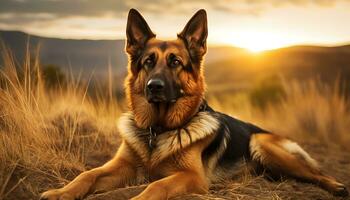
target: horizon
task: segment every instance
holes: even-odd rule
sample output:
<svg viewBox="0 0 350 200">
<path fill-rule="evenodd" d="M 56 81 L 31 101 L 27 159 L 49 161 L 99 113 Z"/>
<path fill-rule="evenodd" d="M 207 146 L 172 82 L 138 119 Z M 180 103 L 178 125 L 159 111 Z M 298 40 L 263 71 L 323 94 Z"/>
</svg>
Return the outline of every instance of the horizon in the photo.
<svg viewBox="0 0 350 200">
<path fill-rule="evenodd" d="M 153 0 L 143 5 L 137 0 L 132 2 L 124 0 L 110 0 L 105 2 L 83 1 L 77 1 L 73 2 L 65 0 L 58 1 L 24 0 L 4 0 L 0 9 L 0 29 L 7 30 L 16 30 L 39 36 L 55 38 L 70 39 L 111 40 L 124 39 L 127 14 L 130 8 L 135 8 L 140 11 L 153 31 L 161 38 L 174 38 L 182 29 L 194 12 L 201 8 L 206 9 L 208 14 L 209 28 L 208 42 L 211 46 L 220 45 L 239 47 L 255 52 L 301 45 L 324 46 L 340 46 L 350 43 L 350 27 L 346 19 L 350 19 L 350 13 L 347 9 L 350 5 L 350 0 L 295 0 L 279 1 L 273 0 L 263 1 L 259 0 L 249 1 L 245 0 L 233 1 L 219 0 L 214 2 L 206 0 L 200 1 L 165 1 Z"/>
<path fill-rule="evenodd" d="M 294 44 L 273 48 L 262 49 L 256 50 L 247 48 L 227 43 L 218 43 L 208 42 L 208 47 L 213 47 L 211 48 L 220 47 L 236 48 L 241 49 L 253 54 L 261 53 L 263 52 L 277 50 L 286 48 L 299 47 L 315 47 L 328 48 L 337 47 L 348 46 L 350 45 L 350 41 L 348 42 L 347 42 L 335 44 L 330 45 L 313 43 L 306 43 Z M 68 40 L 77 40 L 98 41 L 123 41 L 126 39 L 124 38 L 109 39 L 89 38 L 84 38 L 66 37 L 62 37 L 48 36 L 39 34 L 35 34 L 28 32 L 20 30 L 12 30 L 0 29 L 0 31 L 9 32 L 20 32 L 24 34 L 27 34 L 31 36 L 45 38 L 53 39 Z M 175 38 L 159 38 L 165 40 L 170 40 Z"/>
</svg>

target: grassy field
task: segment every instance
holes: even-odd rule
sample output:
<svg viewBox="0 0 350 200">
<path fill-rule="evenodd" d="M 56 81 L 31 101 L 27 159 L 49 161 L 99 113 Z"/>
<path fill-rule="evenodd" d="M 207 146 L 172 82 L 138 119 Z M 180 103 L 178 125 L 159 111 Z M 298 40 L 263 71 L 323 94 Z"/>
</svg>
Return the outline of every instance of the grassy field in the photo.
<svg viewBox="0 0 350 200">
<path fill-rule="evenodd" d="M 89 81 L 83 81 L 78 78 L 69 78 L 65 84 L 60 84 L 56 87 L 48 87 L 42 74 L 39 62 L 28 55 L 24 64 L 19 64 L 14 61 L 10 51 L 3 51 L 5 63 L 1 68 L 0 85 L 0 199 L 37 199 L 39 194 L 49 188 L 63 186 L 84 170 L 100 165 L 112 157 L 118 146 L 119 140 L 116 125 L 116 121 L 121 112 L 126 109 L 122 99 L 118 99 L 113 95 L 112 78 L 108 81 L 104 90 L 100 90 L 92 95 L 88 90 Z M 350 116 L 349 103 L 346 99 L 340 83 L 328 85 L 316 80 L 301 82 L 294 82 L 281 79 L 278 83 L 266 86 L 259 84 L 252 89 L 231 94 L 215 95 L 210 92 L 210 83 L 207 98 L 212 107 L 243 119 L 257 124 L 277 133 L 291 138 L 301 143 L 314 156 L 320 160 L 323 167 L 349 185 L 350 171 L 350 134 L 348 130 L 350 126 Z M 261 177 L 254 177 L 244 171 L 233 181 L 213 184 L 208 195 L 202 195 L 188 196 L 188 199 L 332 199 L 328 193 L 309 184 L 301 184 L 292 180 L 279 182 L 271 182 Z M 96 196 L 91 199 L 107 199 L 111 197 L 118 199 L 115 195 L 124 191 L 120 191 L 102 196 Z M 133 193 L 127 190 L 125 195 Z"/>
</svg>

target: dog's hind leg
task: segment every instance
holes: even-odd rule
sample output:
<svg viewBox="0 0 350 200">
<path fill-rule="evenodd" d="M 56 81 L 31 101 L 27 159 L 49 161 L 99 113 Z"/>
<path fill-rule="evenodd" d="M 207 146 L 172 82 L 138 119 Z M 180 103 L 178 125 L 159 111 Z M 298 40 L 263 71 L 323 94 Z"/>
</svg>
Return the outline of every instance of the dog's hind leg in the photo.
<svg viewBox="0 0 350 200">
<path fill-rule="evenodd" d="M 67 200 L 82 199 L 86 194 L 98 191 L 103 191 L 111 189 L 115 187 L 122 187 L 129 182 L 136 178 L 136 171 L 135 167 L 136 157 L 130 149 L 126 143 L 122 143 L 117 153 L 114 158 L 102 166 L 82 173 L 67 185 L 62 188 L 50 190 L 42 194 L 41 199 L 56 200 Z"/>
<path fill-rule="evenodd" d="M 282 137 L 272 134 L 259 134 L 253 134 L 250 143 L 250 148 L 252 160 L 262 165 L 266 169 L 274 174 L 285 175 L 300 179 L 304 181 L 311 182 L 316 184 L 335 195 L 340 196 L 347 196 L 348 192 L 345 186 L 337 181 L 333 177 L 322 174 L 315 160 L 310 157 L 298 144 Z"/>
</svg>

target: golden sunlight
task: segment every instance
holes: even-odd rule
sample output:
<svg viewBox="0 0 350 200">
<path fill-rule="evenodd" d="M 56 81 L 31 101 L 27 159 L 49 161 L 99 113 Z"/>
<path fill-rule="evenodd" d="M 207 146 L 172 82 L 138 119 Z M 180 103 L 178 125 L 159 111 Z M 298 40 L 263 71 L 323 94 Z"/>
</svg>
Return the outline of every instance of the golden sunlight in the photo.
<svg viewBox="0 0 350 200">
<path fill-rule="evenodd" d="M 232 38 L 225 42 L 225 43 L 247 49 L 251 52 L 255 53 L 267 50 L 270 50 L 288 46 L 294 45 L 295 43 L 294 39 L 289 37 L 282 34 L 270 32 L 270 33 L 266 32 L 262 32 L 256 31 L 255 32 L 245 33 L 240 33 L 238 34 L 234 37 L 229 37 L 227 38 Z"/>
</svg>

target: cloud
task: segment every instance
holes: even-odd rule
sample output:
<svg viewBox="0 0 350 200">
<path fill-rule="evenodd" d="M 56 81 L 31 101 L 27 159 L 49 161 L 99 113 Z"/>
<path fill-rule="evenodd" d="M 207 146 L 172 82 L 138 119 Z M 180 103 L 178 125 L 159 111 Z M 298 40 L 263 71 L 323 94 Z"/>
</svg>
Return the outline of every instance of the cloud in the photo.
<svg viewBox="0 0 350 200">
<path fill-rule="evenodd" d="M 108 15 L 112 15 L 119 16 L 124 14 L 132 7 L 136 7 L 145 12 L 152 12 L 163 13 L 172 12 L 185 13 L 193 9 L 190 8 L 203 6 L 224 11 L 235 12 L 239 14 L 254 14 L 253 10 L 258 9 L 259 11 L 262 7 L 291 5 L 300 6 L 310 5 L 323 6 L 330 6 L 340 1 L 349 1 L 347 0 L 214 0 L 194 0 L 190 1 L 182 0 L 150 0 L 146 1 L 142 0 L 105 0 L 101 1 L 91 0 L 13 0 L 1 0 L 0 13 L 5 14 L 11 13 L 22 14 L 37 14 L 48 13 L 60 17 L 80 16 L 93 17 Z"/>
<path fill-rule="evenodd" d="M 54 15 L 58 17 L 81 16 L 100 16 L 108 14 L 115 14 L 125 12 L 128 8 L 125 0 L 106 0 L 102 1 L 88 0 L 73 0 L 75 1 L 67 0 L 1 0 L 0 13 L 6 13 L 29 14 L 37 14 L 48 13 Z"/>
<path fill-rule="evenodd" d="M 40 27 L 51 26 L 57 25 L 58 29 L 62 28 L 62 21 L 73 21 L 77 18 L 82 22 L 85 18 L 84 26 L 89 23 L 96 23 L 89 25 L 91 29 L 93 24 L 99 28 L 95 18 L 108 21 L 104 28 L 106 29 L 115 27 L 115 23 L 119 20 L 125 21 L 127 13 L 130 8 L 135 8 L 150 16 L 162 17 L 168 15 L 179 17 L 190 15 L 200 8 L 206 8 L 208 11 L 228 13 L 232 15 L 239 15 L 258 16 L 263 14 L 269 10 L 276 7 L 291 6 L 320 6 L 327 7 L 335 5 L 338 2 L 350 2 L 350 0 L 191 0 L 132 0 L 105 0 L 101 1 L 93 0 L 1 0 L 0 11 L 0 28 L 29 30 L 36 29 Z M 75 26 L 80 27 L 77 23 Z"/>
</svg>

